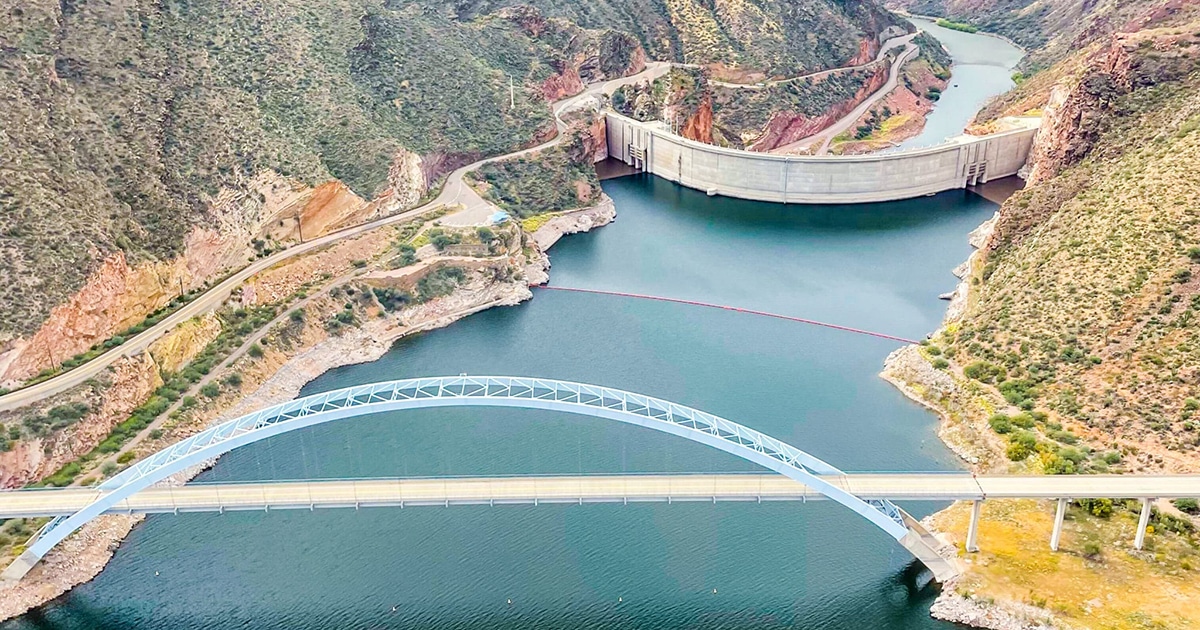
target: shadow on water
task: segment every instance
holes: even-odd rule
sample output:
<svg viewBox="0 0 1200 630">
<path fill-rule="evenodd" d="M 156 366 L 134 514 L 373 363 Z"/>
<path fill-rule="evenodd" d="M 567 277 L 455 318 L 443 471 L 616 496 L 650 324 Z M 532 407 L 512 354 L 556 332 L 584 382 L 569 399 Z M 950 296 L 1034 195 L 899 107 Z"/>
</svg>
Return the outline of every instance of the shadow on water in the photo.
<svg viewBox="0 0 1200 630">
<path fill-rule="evenodd" d="M 978 203 L 978 196 L 966 190 L 947 191 L 936 195 L 886 203 L 864 204 L 794 204 L 770 203 L 723 197 L 713 199 L 703 192 L 675 184 L 650 174 L 637 174 L 622 179 L 623 183 L 632 180 L 645 187 L 654 201 L 677 211 L 683 218 L 707 221 L 715 226 L 741 230 L 777 232 L 783 230 L 832 234 L 841 232 L 860 235 L 864 232 L 908 230 L 937 223 L 948 215 L 961 214 L 964 203 Z"/>
</svg>

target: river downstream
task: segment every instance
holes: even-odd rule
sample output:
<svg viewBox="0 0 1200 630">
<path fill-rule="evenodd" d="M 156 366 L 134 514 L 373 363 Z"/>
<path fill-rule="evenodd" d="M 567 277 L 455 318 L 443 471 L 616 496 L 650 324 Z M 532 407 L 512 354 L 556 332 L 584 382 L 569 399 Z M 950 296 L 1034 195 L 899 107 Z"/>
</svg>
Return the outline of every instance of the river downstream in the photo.
<svg viewBox="0 0 1200 630">
<path fill-rule="evenodd" d="M 97 580 L 0 629 L 215 628 L 732 628 L 951 629 L 928 617 L 934 593 L 901 547 L 859 517 L 830 501 L 812 504 L 675 504 L 421 508 L 152 516 L 132 533 Z M 643 392 L 710 411 L 782 439 L 849 471 L 952 470 L 959 464 L 934 434 L 935 418 L 876 376 L 896 342 L 740 313 L 606 296 L 535 290 L 534 300 L 517 307 L 488 310 L 441 330 L 402 340 L 379 361 L 332 370 L 305 387 L 304 394 L 386 379 L 460 373 L 530 375 L 583 381 Z M 961 190 L 904 202 L 855 206 L 787 206 L 712 198 L 647 175 L 605 181 L 619 213 L 614 225 L 563 240 L 553 248 L 552 285 L 662 295 L 783 313 L 917 339 L 938 327 L 946 305 L 935 297 L 957 283 L 949 271 L 970 254 L 965 236 L 995 210 L 995 204 Z M 541 411 L 446 409 L 386 414 L 323 425 L 234 451 L 203 476 L 206 481 L 341 477 L 739 471 L 754 468 L 726 454 L 631 426 Z M 935 112 L 978 107 L 948 91 Z M 935 504 L 910 504 L 918 517 L 939 507 Z"/>
<path fill-rule="evenodd" d="M 1002 39 L 981 33 L 968 33 L 938 26 L 934 21 L 914 17 L 910 19 L 918 28 L 932 35 L 940 41 L 954 59 L 951 78 L 940 99 L 926 119 L 926 125 L 920 134 L 900 144 L 895 150 L 929 147 L 960 134 L 981 107 L 990 99 L 1007 91 L 1013 87 L 1012 73 L 1025 53 L 1021 49 Z"/>
</svg>

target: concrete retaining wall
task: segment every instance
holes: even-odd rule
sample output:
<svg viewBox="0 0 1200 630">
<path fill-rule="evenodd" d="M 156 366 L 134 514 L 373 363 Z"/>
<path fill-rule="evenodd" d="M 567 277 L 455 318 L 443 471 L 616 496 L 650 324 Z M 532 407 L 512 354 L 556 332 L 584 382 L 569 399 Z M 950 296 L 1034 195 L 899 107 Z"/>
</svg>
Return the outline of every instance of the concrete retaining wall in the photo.
<svg viewBox="0 0 1200 630">
<path fill-rule="evenodd" d="M 1016 174 L 1028 158 L 1037 130 L 1037 119 L 1019 119 L 1019 129 L 983 136 L 961 136 L 935 147 L 887 154 L 852 156 L 787 156 L 728 149 L 691 141 L 670 133 L 658 122 L 639 122 L 610 111 L 606 115 L 608 154 L 640 170 L 715 195 L 784 203 L 859 203 L 898 200 L 933 194 Z"/>
</svg>

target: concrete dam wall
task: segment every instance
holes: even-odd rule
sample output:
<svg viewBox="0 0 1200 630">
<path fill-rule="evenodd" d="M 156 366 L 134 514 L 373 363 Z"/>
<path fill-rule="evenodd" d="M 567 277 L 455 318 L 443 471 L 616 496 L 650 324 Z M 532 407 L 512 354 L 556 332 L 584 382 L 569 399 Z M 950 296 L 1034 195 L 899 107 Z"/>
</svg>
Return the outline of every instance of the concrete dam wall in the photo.
<svg viewBox="0 0 1200 630">
<path fill-rule="evenodd" d="M 638 169 L 713 195 L 782 203 L 865 203 L 907 199 L 965 187 L 1016 174 L 1026 164 L 1040 120 L 1034 118 L 1012 119 L 1017 128 L 985 136 L 959 136 L 935 147 L 882 154 L 847 156 L 787 156 L 722 148 L 690 140 L 668 132 L 660 122 L 640 122 L 608 110 L 606 115 L 608 155 Z"/>
</svg>

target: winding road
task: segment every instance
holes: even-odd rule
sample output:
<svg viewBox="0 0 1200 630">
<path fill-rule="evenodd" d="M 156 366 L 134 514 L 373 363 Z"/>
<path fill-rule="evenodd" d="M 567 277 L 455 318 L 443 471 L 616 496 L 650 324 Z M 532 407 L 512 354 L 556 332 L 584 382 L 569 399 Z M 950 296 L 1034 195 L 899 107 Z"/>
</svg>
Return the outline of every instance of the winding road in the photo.
<svg viewBox="0 0 1200 630">
<path fill-rule="evenodd" d="M 41 382 L 0 396 L 0 411 L 16 409 L 70 389 L 100 374 L 121 358 L 140 354 L 159 338 L 183 322 L 216 309 L 243 283 L 254 275 L 292 258 L 319 250 L 334 243 L 384 227 L 409 221 L 446 206 L 463 205 L 463 212 L 490 213 L 492 206 L 478 195 L 464 180 L 465 174 L 485 164 L 533 153 L 556 145 L 563 140 L 566 125 L 560 116 L 586 98 L 602 93 L 610 93 L 619 86 L 656 78 L 666 73 L 671 67 L 669 63 L 653 62 L 638 74 L 588 86 L 582 93 L 551 104 L 558 133 L 551 140 L 529 148 L 481 160 L 458 168 L 449 175 L 440 193 L 432 200 L 418 207 L 373 221 L 335 231 L 255 261 L 229 276 L 155 325 L 118 346 L 78 367 Z"/>
<path fill-rule="evenodd" d="M 903 44 L 905 48 L 891 65 L 887 82 L 850 112 L 832 125 L 813 135 L 773 149 L 769 153 L 791 153 L 821 141 L 820 147 L 812 154 L 817 155 L 827 154 L 832 141 L 836 136 L 852 127 L 858 119 L 880 100 L 896 88 L 902 67 L 919 52 L 919 47 L 911 41 L 919 32 L 888 40 L 889 47 L 881 50 L 881 56 L 892 47 Z"/>
<path fill-rule="evenodd" d="M 709 83 L 722 87 L 734 89 L 740 89 L 759 90 L 804 79 L 816 79 L 839 73 L 869 68 L 883 61 L 890 50 L 900 45 L 909 43 L 919 33 L 911 33 L 886 40 L 873 60 L 862 64 L 828 69 L 783 79 L 778 79 L 750 84 L 729 82 L 713 80 Z"/>
</svg>

